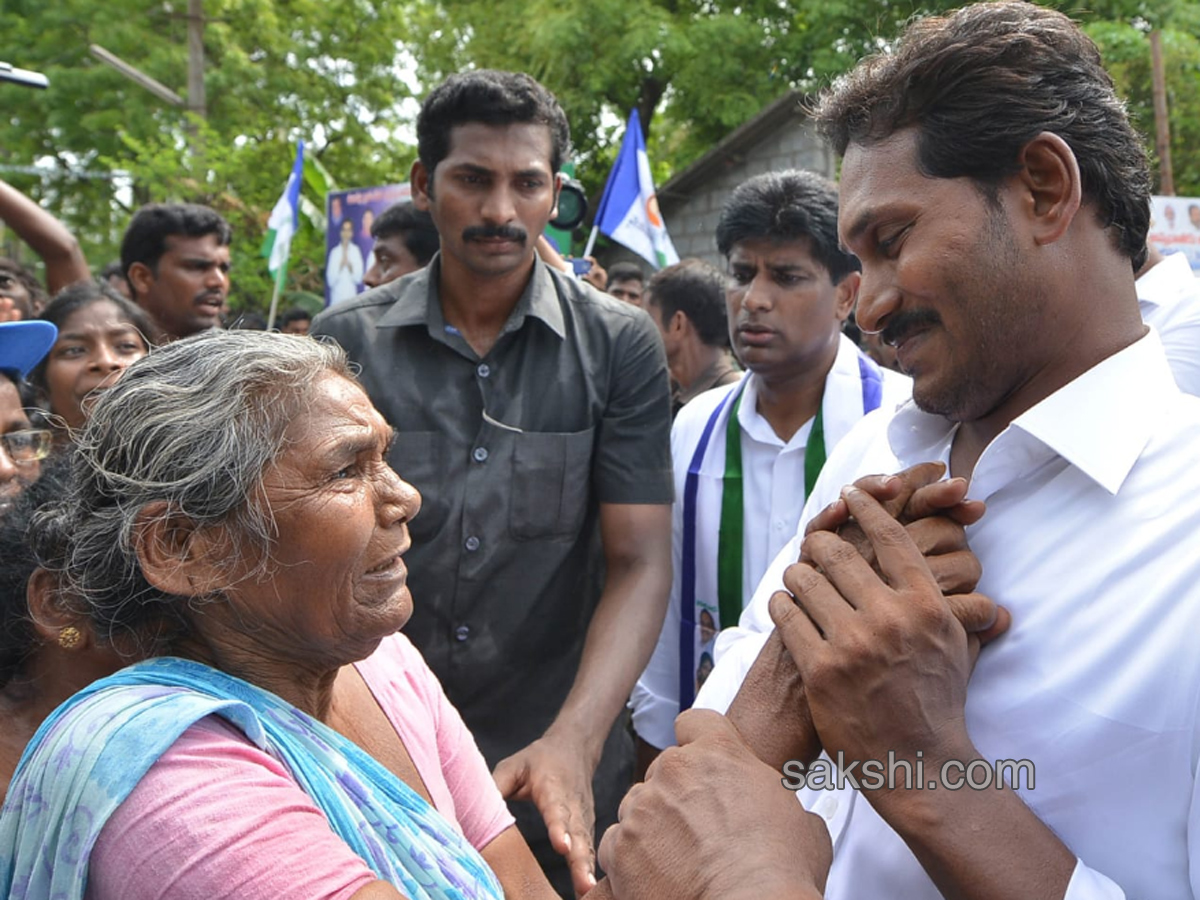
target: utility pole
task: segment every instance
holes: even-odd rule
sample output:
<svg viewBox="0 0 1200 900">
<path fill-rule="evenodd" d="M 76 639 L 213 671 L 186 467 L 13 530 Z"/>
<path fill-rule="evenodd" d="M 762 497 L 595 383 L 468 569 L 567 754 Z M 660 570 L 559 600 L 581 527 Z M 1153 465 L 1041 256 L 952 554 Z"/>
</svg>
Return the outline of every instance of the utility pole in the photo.
<svg viewBox="0 0 1200 900">
<path fill-rule="evenodd" d="M 188 110 L 202 119 L 206 118 L 206 101 L 204 81 L 204 71 L 205 65 L 203 39 L 204 29 L 203 0 L 188 0 L 187 28 L 188 34 L 188 65 L 187 88 Z"/>
<path fill-rule="evenodd" d="M 1153 100 L 1156 137 L 1156 149 L 1160 168 L 1159 191 L 1161 195 L 1171 196 L 1175 194 L 1170 146 L 1168 109 L 1164 68 L 1161 43 L 1161 32 L 1156 28 L 1149 35 L 1151 52 Z"/>
</svg>

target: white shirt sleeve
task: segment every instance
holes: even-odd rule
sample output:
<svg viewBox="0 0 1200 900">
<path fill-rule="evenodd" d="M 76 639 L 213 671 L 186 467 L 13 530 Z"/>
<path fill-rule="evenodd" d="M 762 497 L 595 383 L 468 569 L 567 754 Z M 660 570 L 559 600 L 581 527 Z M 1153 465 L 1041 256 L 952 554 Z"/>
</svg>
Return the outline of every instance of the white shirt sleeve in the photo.
<svg viewBox="0 0 1200 900">
<path fill-rule="evenodd" d="M 702 403 L 695 407 L 682 410 L 672 427 L 671 445 L 675 478 L 675 500 L 672 510 L 672 548 L 673 574 L 666 615 L 654 652 L 633 690 L 630 700 L 633 726 L 638 736 L 657 749 L 663 749 L 675 745 L 674 722 L 679 713 L 680 699 L 679 693 L 682 542 L 683 519 L 682 506 L 688 460 L 706 418 L 698 418 L 695 413 L 702 408 L 707 412 L 709 408 Z"/>
<path fill-rule="evenodd" d="M 1077 864 L 1073 873 L 1063 900 L 1125 900 L 1125 893 L 1115 882 L 1086 866 L 1081 860 L 1077 860 Z"/>
</svg>

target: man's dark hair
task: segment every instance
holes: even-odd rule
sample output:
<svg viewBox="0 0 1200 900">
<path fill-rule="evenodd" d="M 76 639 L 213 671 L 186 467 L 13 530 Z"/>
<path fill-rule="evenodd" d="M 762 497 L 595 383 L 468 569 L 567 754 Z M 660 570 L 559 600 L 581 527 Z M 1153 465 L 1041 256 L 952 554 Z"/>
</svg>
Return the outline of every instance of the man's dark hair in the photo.
<svg viewBox="0 0 1200 900">
<path fill-rule="evenodd" d="M 288 325 L 294 322 L 301 321 L 311 321 L 313 317 L 311 313 L 304 309 L 299 307 L 295 307 L 282 314 L 279 319 L 279 326 L 281 330 Z"/>
<path fill-rule="evenodd" d="M 438 232 L 429 213 L 415 208 L 411 202 L 406 201 L 389 206 L 373 223 L 371 229 L 372 237 L 377 240 L 395 236 L 400 236 L 407 250 L 422 267 L 427 265 L 439 249 L 440 243 Z"/>
<path fill-rule="evenodd" d="M 840 283 L 845 276 L 861 269 L 860 260 L 840 247 L 837 228 L 837 190 L 832 184 L 814 173 L 802 170 L 785 170 L 756 176 L 738 186 L 724 204 L 716 231 L 718 250 L 728 258 L 735 244 L 748 240 L 767 240 L 780 243 L 807 239 L 812 257 L 827 269 L 833 284 Z"/>
<path fill-rule="evenodd" d="M 1071 147 L 1080 168 L 1083 199 L 1094 204 L 1101 224 L 1113 231 L 1117 247 L 1138 271 L 1144 261 L 1150 214 L 1150 179 L 1144 150 L 1093 42 L 1066 15 L 1022 1 L 969 5 L 945 17 L 931 17 L 913 22 L 892 51 L 874 55 L 836 82 L 815 112 L 819 128 L 842 156 L 850 143 L 872 144 L 910 126 L 918 130 L 917 166 L 924 175 L 937 178 L 969 177 L 994 202 L 1000 182 L 1021 170 L 1018 154 L 1039 132 L 1055 133 Z"/>
<path fill-rule="evenodd" d="M 557 173 L 570 151 L 570 135 L 566 116 L 553 94 L 527 74 L 493 70 L 475 70 L 452 75 L 435 88 L 424 101 L 417 119 L 418 156 L 432 180 L 435 167 L 449 154 L 451 130 L 455 127 L 471 123 L 498 126 L 514 124 L 536 124 L 549 126 L 551 138 L 551 171 Z"/>
<path fill-rule="evenodd" d="M 607 269 L 607 276 L 606 289 L 617 282 L 634 280 L 644 285 L 646 280 L 644 270 L 634 262 L 619 262 Z"/>
<path fill-rule="evenodd" d="M 138 209 L 125 232 L 121 247 L 121 271 L 127 278 L 132 264 L 140 262 L 156 272 L 157 264 L 167 249 L 166 238 L 174 236 L 182 236 L 192 238 L 216 235 L 219 246 L 229 246 L 232 235 L 228 222 L 218 213 L 209 207 L 192 204 L 151 204 Z"/>
<path fill-rule="evenodd" d="M 682 312 L 691 322 L 702 342 L 708 346 L 723 347 L 728 345 L 728 326 L 726 303 L 726 278 L 717 268 L 699 259 L 687 259 L 659 271 L 652 276 L 646 287 L 648 302 L 658 307 L 664 325 L 678 312 Z"/>
</svg>

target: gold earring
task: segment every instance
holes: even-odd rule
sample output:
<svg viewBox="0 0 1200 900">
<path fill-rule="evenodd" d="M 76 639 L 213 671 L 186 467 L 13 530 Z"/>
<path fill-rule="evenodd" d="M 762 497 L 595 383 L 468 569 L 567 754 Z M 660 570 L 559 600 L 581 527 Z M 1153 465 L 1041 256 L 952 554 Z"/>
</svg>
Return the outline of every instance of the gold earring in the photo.
<svg viewBox="0 0 1200 900">
<path fill-rule="evenodd" d="M 77 627 L 72 626 L 68 626 L 61 629 L 58 635 L 57 642 L 61 648 L 68 650 L 72 650 L 79 646 L 83 639 L 83 635 Z"/>
</svg>

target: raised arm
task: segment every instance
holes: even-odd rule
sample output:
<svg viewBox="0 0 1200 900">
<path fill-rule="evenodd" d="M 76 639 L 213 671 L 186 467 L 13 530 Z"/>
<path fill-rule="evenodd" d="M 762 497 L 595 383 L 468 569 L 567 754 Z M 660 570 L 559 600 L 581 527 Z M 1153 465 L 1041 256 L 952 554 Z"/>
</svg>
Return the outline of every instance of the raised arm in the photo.
<svg viewBox="0 0 1200 900">
<path fill-rule="evenodd" d="M 46 266 L 47 291 L 52 295 L 72 284 L 90 279 L 92 276 L 77 239 L 60 221 L 10 184 L 0 180 L 0 218 L 32 249 L 40 256 Z"/>
</svg>

